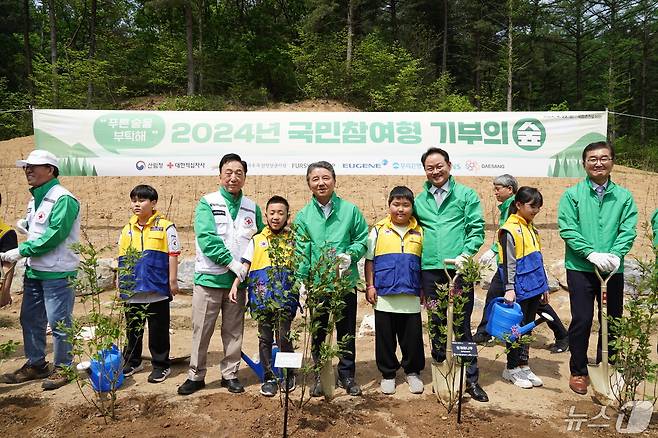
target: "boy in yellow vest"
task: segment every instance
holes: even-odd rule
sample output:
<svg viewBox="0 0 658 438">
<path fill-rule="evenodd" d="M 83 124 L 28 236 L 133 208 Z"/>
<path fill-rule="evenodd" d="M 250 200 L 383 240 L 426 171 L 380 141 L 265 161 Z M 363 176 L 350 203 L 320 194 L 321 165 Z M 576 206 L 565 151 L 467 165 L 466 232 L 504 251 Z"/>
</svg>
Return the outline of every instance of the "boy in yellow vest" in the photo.
<svg viewBox="0 0 658 438">
<path fill-rule="evenodd" d="M 134 272 L 119 279 L 123 299 L 126 299 L 125 312 L 127 331 L 127 341 L 123 352 L 124 362 L 123 375 L 129 376 L 143 369 L 142 358 L 142 344 L 145 319 L 149 323 L 149 348 L 152 358 L 152 370 L 147 380 L 151 383 L 158 383 L 164 381 L 170 373 L 170 339 L 169 335 L 170 315 L 169 303 L 178 292 L 177 275 L 178 259 L 181 249 L 175 225 L 155 210 L 158 198 L 157 190 L 147 185 L 138 185 L 131 191 L 130 196 L 133 215 L 128 223 L 122 230 L 119 242 L 119 266 L 123 266 L 128 249 L 132 247 L 141 253 L 132 270 Z"/>
<path fill-rule="evenodd" d="M 366 254 L 365 273 L 367 287 L 366 300 L 374 306 L 375 320 L 376 364 L 382 375 L 380 387 L 383 394 L 395 394 L 395 380 L 397 369 L 403 367 L 410 392 L 416 394 L 423 393 L 424 386 L 419 373 L 424 369 L 425 361 L 422 334 L 421 309 L 421 259 L 423 240 L 423 230 L 412 215 L 414 199 L 414 194 L 408 187 L 398 186 L 391 191 L 388 199 L 389 215 L 374 226 L 369 235 Z M 397 361 L 396 348 L 399 341 L 403 361 Z"/>
<path fill-rule="evenodd" d="M 286 226 L 289 219 L 289 204 L 285 198 L 275 195 L 267 201 L 266 210 L 267 227 L 252 238 L 242 258 L 243 265 L 249 270 L 247 278 L 248 286 L 249 307 L 258 324 L 259 352 L 260 362 L 265 372 L 265 380 L 261 387 L 260 393 L 268 398 L 277 394 L 278 382 L 272 370 L 272 345 L 276 333 L 276 341 L 281 352 L 294 352 L 293 345 L 289 338 L 290 327 L 299 305 L 299 297 L 292 293 L 292 267 L 293 237 Z M 240 281 L 236 277 L 228 298 L 236 304 Z M 295 390 L 295 375 L 289 372 L 287 383 L 288 392 Z M 278 251 L 277 257 L 271 251 Z"/>
<path fill-rule="evenodd" d="M 17 236 L 16 232 L 8 225 L 0 219 L 0 253 L 3 253 L 18 247 Z M 4 306 L 12 303 L 12 299 L 10 293 L 11 286 L 13 278 L 13 270 L 11 270 L 12 263 L 2 262 L 1 268 L 7 270 L 7 273 L 3 275 L 4 282 L 2 284 L 2 288 L 0 291 L 0 307 L 4 307 Z M 1 195 L 0 196 L 0 205 L 2 204 Z"/>
</svg>

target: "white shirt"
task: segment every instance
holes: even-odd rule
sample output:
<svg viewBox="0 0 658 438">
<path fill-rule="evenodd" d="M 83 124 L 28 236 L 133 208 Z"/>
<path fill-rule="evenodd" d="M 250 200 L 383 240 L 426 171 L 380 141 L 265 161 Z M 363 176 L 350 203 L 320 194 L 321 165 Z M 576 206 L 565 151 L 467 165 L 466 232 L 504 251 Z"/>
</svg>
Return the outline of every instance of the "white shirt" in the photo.
<svg viewBox="0 0 658 438">
<path fill-rule="evenodd" d="M 333 208 L 333 202 L 334 201 L 330 200 L 326 203 L 328 204 L 322 205 L 320 202 L 320 206 L 323 212 L 325 218 L 326 220 L 329 216 Z"/>
<path fill-rule="evenodd" d="M 432 186 L 430 190 L 434 197 L 437 205 L 437 209 L 440 207 L 447 194 L 449 190 L 450 184 L 449 180 L 440 187 Z"/>
</svg>

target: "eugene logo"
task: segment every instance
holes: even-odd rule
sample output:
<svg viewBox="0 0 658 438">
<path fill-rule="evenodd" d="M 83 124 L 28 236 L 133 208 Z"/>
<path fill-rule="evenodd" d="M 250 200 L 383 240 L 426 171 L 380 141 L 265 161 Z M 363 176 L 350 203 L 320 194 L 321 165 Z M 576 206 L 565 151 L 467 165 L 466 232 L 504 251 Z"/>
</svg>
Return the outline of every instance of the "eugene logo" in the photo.
<svg viewBox="0 0 658 438">
<path fill-rule="evenodd" d="M 165 132 L 165 122 L 160 116 L 152 112 L 146 113 L 112 112 L 103 115 L 96 119 L 93 128 L 94 137 L 98 144 L 107 150 L 114 153 L 119 153 L 123 149 L 146 149 L 154 147 L 163 139 Z"/>
<path fill-rule="evenodd" d="M 538 149 L 543 146 L 546 140 L 546 131 L 543 125 L 539 120 L 532 118 L 526 118 L 518 121 L 514 124 L 512 135 L 517 146 L 526 151 L 533 151 Z"/>
</svg>

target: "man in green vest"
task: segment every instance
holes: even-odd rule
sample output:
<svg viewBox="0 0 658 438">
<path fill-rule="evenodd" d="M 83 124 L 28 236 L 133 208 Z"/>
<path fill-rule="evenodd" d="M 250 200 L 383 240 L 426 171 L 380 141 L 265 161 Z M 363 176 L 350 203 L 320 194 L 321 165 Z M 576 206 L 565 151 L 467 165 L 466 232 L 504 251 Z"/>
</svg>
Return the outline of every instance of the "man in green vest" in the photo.
<svg viewBox="0 0 658 438">
<path fill-rule="evenodd" d="M 241 357 L 246 299 L 245 289 L 241 286 L 238 290 L 237 304 L 229 299 L 230 290 L 236 277 L 242 282 L 247 274 L 247 269 L 240 261 L 252 236 L 263 229 L 262 212 L 254 201 L 243 194 L 247 171 L 247 164 L 238 154 L 228 153 L 221 158 L 219 168 L 220 186 L 218 190 L 203 196 L 196 206 L 194 224 L 196 251 L 194 286 L 192 304 L 192 349 L 187 380 L 178 388 L 178 395 L 189 395 L 205 387 L 208 349 L 218 316 L 221 312 L 221 334 L 224 351 L 224 356 L 220 363 L 221 378 L 220 385 L 232 393 L 244 393 L 244 388 L 237 376 Z"/>
<path fill-rule="evenodd" d="M 422 155 L 421 159 L 427 178 L 424 189 L 416 198 L 414 205 L 414 212 L 424 230 L 424 240 L 421 264 L 422 285 L 426 300 L 436 299 L 437 293 L 436 284 L 447 284 L 449 280 L 444 271 L 444 259 L 456 259 L 456 268 L 461 268 L 467 257 L 476 255 L 483 243 L 485 222 L 479 198 L 474 190 L 456 182 L 450 174 L 451 166 L 448 153 L 440 148 L 432 147 Z M 455 328 L 461 333 L 460 340 L 472 343 L 472 335 L 470 325 L 474 299 L 474 284 L 466 284 L 458 276 L 454 287 L 461 289 L 468 299 L 464 309 L 463 326 Z M 479 374 L 477 364 L 477 358 L 471 358 L 466 373 L 467 391 L 475 401 L 488 402 L 488 396 L 478 383 Z M 446 357 L 446 346 L 439 341 L 437 336 L 432 337 L 432 358 L 437 362 L 443 362 Z M 445 324 L 445 315 L 433 314 L 432 322 L 437 328 Z M 455 276 L 455 269 L 449 269 L 450 275 Z"/>
<path fill-rule="evenodd" d="M 0 259 L 5 262 L 14 263 L 22 258 L 26 258 L 23 299 L 21 307 L 20 320 L 22 328 L 25 354 L 27 358 L 25 365 L 13 373 L 5 374 L 2 380 L 7 383 L 20 383 L 31 380 L 47 378 L 42 384 L 44 390 L 54 390 L 68 383 L 64 368 L 72 363 L 71 345 L 60 325 L 71 326 L 75 294 L 68 281 L 75 276 L 79 263 L 79 256 L 71 249 L 71 245 L 79 241 L 80 223 L 80 206 L 78 200 L 60 184 L 57 178 L 59 173 L 57 156 L 44 150 L 35 150 L 24 160 L 17 161 L 17 166 L 23 168 L 32 196 L 28 206 L 26 219 L 20 221 L 27 229 L 27 241 L 22 243 L 15 249 L 0 254 Z M 50 370 L 46 357 L 46 327 L 48 323 L 52 329 L 53 338 L 54 372 Z"/>
<path fill-rule="evenodd" d="M 586 395 L 588 384 L 587 353 L 594 312 L 594 301 L 600 303 L 601 284 L 595 273 L 595 268 L 604 276 L 613 274 L 607 285 L 607 312 L 610 317 L 621 317 L 623 312 L 624 265 L 623 258 L 630 250 L 636 237 L 636 230 L 638 211 L 631 192 L 614 183 L 610 178 L 615 156 L 613 146 L 606 142 L 595 142 L 585 146 L 582 155 L 582 162 L 587 175 L 585 179 L 566 190 L 560 200 L 558 208 L 558 226 L 560 234 L 565 243 L 565 261 L 572 319 L 569 327 L 570 369 L 571 375 L 569 385 L 576 394 Z M 601 361 L 601 337 L 599 328 L 596 359 L 597 364 Z M 615 350 L 609 346 L 611 357 Z"/>
</svg>

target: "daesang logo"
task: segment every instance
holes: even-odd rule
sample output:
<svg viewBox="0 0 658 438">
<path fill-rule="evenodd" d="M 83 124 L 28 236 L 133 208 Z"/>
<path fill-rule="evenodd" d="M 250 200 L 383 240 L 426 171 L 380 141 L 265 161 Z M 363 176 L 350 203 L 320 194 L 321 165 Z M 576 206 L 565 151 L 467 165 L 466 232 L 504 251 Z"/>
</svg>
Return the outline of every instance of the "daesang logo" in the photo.
<svg viewBox="0 0 658 438">
<path fill-rule="evenodd" d="M 472 172 L 477 172 L 479 169 L 478 162 L 474 160 L 467 160 L 465 163 L 465 167 L 467 171 Z"/>
<path fill-rule="evenodd" d="M 135 163 L 135 165 L 136 169 L 141 171 L 142 170 L 145 168 L 145 162 L 141 160 L 140 160 Z"/>
</svg>

